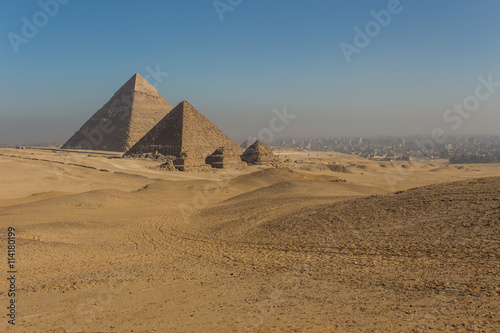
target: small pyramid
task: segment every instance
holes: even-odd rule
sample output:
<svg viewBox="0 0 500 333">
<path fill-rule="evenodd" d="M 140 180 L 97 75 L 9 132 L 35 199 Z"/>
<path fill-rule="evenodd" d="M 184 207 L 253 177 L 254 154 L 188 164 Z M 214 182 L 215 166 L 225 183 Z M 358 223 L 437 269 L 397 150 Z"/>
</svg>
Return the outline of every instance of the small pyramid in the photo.
<svg viewBox="0 0 500 333">
<path fill-rule="evenodd" d="M 159 94 L 157 90 L 142 77 L 136 73 L 115 93 L 113 97 L 82 126 L 61 148 L 66 149 L 81 149 L 115 151 L 126 151 L 131 147 L 173 108 L 171 104 Z"/>
<path fill-rule="evenodd" d="M 271 150 L 267 147 L 260 141 L 256 140 L 250 147 L 245 150 L 241 157 L 242 160 L 250 165 L 267 165 L 278 166 L 280 163 Z"/>
<path fill-rule="evenodd" d="M 246 149 L 250 147 L 251 146 L 251 142 L 247 140 L 244 141 L 244 142 L 240 144 L 240 146 L 241 148 Z"/>
<path fill-rule="evenodd" d="M 241 151 L 238 145 L 228 137 L 189 103 L 186 100 L 180 103 L 157 124 L 127 152 L 124 156 L 128 157 L 139 156 L 146 154 L 160 154 L 166 156 L 175 156 L 177 159 L 173 162 L 179 170 L 202 168 L 210 167 L 204 160 L 218 148 L 224 147 L 232 151 Z"/>
<path fill-rule="evenodd" d="M 236 168 L 241 169 L 246 167 L 247 163 L 243 162 L 240 157 L 241 153 L 240 149 L 236 150 L 231 148 L 221 147 L 216 149 L 213 153 L 206 158 L 206 163 L 211 165 L 214 168 Z"/>
</svg>

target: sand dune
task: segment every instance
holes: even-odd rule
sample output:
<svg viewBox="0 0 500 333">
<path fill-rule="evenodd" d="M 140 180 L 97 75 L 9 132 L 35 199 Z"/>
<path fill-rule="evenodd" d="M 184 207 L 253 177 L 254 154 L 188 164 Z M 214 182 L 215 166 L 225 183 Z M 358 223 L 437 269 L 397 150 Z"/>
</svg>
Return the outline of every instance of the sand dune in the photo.
<svg viewBox="0 0 500 333">
<path fill-rule="evenodd" d="M 341 181 L 334 180 L 326 181 L 310 180 L 304 181 L 302 180 L 296 181 L 282 181 L 269 186 L 264 187 L 235 196 L 223 203 L 234 203 L 243 204 L 251 200 L 267 200 L 274 197 L 298 197 L 307 199 L 312 197 L 316 199 L 318 197 L 339 197 L 360 196 L 384 192 L 379 189 L 371 187 L 351 184 L 347 184 Z"/>
<path fill-rule="evenodd" d="M 497 253 L 499 249 L 500 219 L 500 178 L 486 178 L 473 181 L 462 181 L 419 188 L 394 194 L 378 195 L 328 204 L 317 207 L 303 209 L 271 219 L 261 218 L 265 223 L 260 230 L 251 230 L 259 235 L 246 235 L 268 242 L 285 239 L 289 237 L 299 241 L 303 244 L 312 243 L 318 235 L 327 232 L 336 247 L 353 247 L 360 251 L 364 248 L 362 243 L 375 244 L 381 248 L 376 251 L 380 252 L 390 243 L 392 253 L 411 253 L 418 255 L 430 250 L 423 245 L 428 243 L 449 247 L 455 255 L 481 255 L 482 251 Z M 459 246 L 464 241 L 469 248 L 465 249 Z M 440 249 L 440 254 L 445 254 L 444 249 Z M 493 252 L 489 245 L 495 245 Z M 225 205 L 224 210 L 231 209 Z"/>
<path fill-rule="evenodd" d="M 4 228 L 13 224 L 17 230 L 19 273 L 19 327 L 26 332 L 166 332 L 174 331 L 241 332 L 304 331 L 318 332 L 429 331 L 498 331 L 500 327 L 497 317 L 500 312 L 498 262 L 500 255 L 500 182 L 498 165 L 481 166 L 481 172 L 471 172 L 437 163 L 433 166 L 413 161 L 409 172 L 398 163 L 379 167 L 381 163 L 343 155 L 335 155 L 340 163 L 349 166 L 352 174 L 341 174 L 326 170 L 307 173 L 294 168 L 294 162 L 286 163 L 287 168 L 253 168 L 243 171 L 196 173 L 159 172 L 149 169 L 150 163 L 131 165 L 131 161 L 107 158 L 83 156 L 80 164 L 94 166 L 97 170 L 60 164 L 55 172 L 50 162 L 1 157 L 0 225 Z M 386 179 L 388 169 L 403 178 L 393 187 Z M 27 150 L 20 153 L 49 154 L 44 151 Z M 303 161 L 311 157 L 294 154 L 293 158 Z M 97 171 L 108 162 L 109 173 Z M 333 156 L 315 156 L 327 163 Z M 1 238 L 0 247 L 6 246 L 6 238 Z"/>
<path fill-rule="evenodd" d="M 16 205 L 24 204 L 28 203 L 35 202 L 47 199 L 54 198 L 71 194 L 71 193 L 67 192 L 53 191 L 48 191 L 50 192 L 46 192 L 34 193 L 26 197 L 14 199 L 11 199 L 0 201 L 0 207 Z"/>
</svg>

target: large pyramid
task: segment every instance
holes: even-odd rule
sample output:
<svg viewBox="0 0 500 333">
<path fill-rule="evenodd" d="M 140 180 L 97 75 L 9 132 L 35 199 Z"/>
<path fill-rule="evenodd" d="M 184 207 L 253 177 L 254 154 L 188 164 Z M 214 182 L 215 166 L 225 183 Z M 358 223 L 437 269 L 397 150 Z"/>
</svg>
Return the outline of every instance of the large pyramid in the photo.
<svg viewBox="0 0 500 333">
<path fill-rule="evenodd" d="M 146 154 L 160 154 L 166 156 L 175 156 L 177 159 L 173 162 L 179 170 L 182 170 L 208 167 L 206 158 L 218 149 L 223 147 L 225 151 L 241 153 L 241 148 L 213 124 L 188 102 L 184 101 L 180 103 L 170 112 L 126 153 L 125 156 L 138 156 Z"/>
<path fill-rule="evenodd" d="M 62 147 L 66 149 L 84 149 L 114 151 L 126 151 L 138 141 L 173 108 L 171 104 L 159 94 L 157 90 L 152 86 L 139 74 L 135 74 L 115 93 L 113 97 L 82 126 Z"/>
</svg>

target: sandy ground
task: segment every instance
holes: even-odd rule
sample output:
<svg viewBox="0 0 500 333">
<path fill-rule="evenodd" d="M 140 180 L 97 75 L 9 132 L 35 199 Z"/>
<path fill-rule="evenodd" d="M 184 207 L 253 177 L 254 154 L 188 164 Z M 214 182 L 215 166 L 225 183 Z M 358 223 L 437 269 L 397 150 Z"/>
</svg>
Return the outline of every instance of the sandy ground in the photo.
<svg viewBox="0 0 500 333">
<path fill-rule="evenodd" d="M 496 164 L 474 165 L 449 165 L 444 161 L 378 162 L 340 153 L 277 151 L 286 168 L 272 169 L 256 167 L 239 170 L 190 173 L 157 171 L 155 162 L 120 158 L 118 154 L 94 152 L 54 152 L 50 149 L 0 149 L 0 245 L 7 257 L 7 227 L 15 226 L 17 243 L 16 305 L 17 316 L 15 329 L 2 314 L 1 332 L 423 332 L 427 331 L 500 332 L 500 166 Z M 0 289 L 0 303 L 5 313 L 8 302 L 7 265 L 4 259 Z M 330 167 L 334 162 L 345 167 L 346 173 L 333 172 Z"/>
</svg>

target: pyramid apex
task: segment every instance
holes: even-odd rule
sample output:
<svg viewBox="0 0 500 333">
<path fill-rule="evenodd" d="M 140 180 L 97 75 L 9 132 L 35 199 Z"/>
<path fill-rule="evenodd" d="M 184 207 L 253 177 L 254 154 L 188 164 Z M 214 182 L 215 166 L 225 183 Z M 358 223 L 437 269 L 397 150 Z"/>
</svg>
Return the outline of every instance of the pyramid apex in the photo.
<svg viewBox="0 0 500 333">
<path fill-rule="evenodd" d="M 263 151 L 269 150 L 270 152 L 270 149 L 259 140 L 256 140 L 253 144 L 248 147 L 247 150 L 256 150 L 260 151 L 265 150 Z"/>
<path fill-rule="evenodd" d="M 136 73 L 133 77 L 135 78 L 135 85 L 134 90 L 137 91 L 147 93 L 156 93 L 157 89 L 152 86 L 147 80 L 140 75 L 141 74 Z"/>
<path fill-rule="evenodd" d="M 157 89 L 156 89 L 144 78 L 138 73 L 135 73 L 116 93 L 120 93 L 124 91 L 135 91 L 151 95 L 157 95 L 158 93 Z"/>
<path fill-rule="evenodd" d="M 127 83 L 130 82 L 134 82 L 134 83 L 138 80 L 146 80 L 138 73 L 134 73 L 127 82 Z"/>
<path fill-rule="evenodd" d="M 195 109 L 188 101 L 184 100 L 180 102 L 175 108 L 177 109 L 179 108 L 180 110 L 189 109 Z"/>
</svg>

